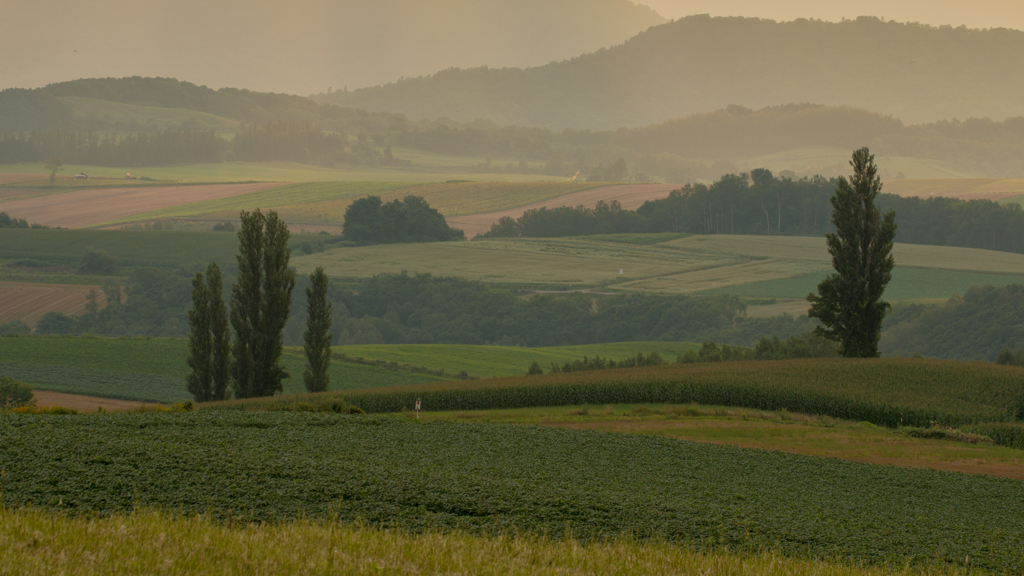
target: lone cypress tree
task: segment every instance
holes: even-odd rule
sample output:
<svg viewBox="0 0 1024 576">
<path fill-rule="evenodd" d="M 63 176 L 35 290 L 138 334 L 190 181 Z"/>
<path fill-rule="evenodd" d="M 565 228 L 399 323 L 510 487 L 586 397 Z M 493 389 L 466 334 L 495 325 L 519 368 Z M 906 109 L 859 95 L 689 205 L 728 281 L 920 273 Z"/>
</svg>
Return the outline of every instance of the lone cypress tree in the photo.
<svg viewBox="0 0 1024 576">
<path fill-rule="evenodd" d="M 895 264 L 891 251 L 896 231 L 895 214 L 891 209 L 883 217 L 874 203 L 882 187 L 872 155 L 866 147 L 854 152 L 851 163 L 854 173 L 851 179 L 840 178 L 834 195 L 830 201 L 833 207 L 832 218 L 837 233 L 825 235 L 835 272 L 818 285 L 818 294 L 809 294 L 807 298 L 812 304 L 807 316 L 819 319 L 825 327 L 816 327 L 816 334 L 840 342 L 842 354 L 847 357 L 876 357 L 883 318 L 891 306 L 881 298 Z"/>
<path fill-rule="evenodd" d="M 238 282 L 233 286 L 230 308 L 230 321 L 236 337 L 232 350 L 234 360 L 232 370 L 235 398 L 266 396 L 283 391 L 282 379 L 289 377 L 287 369 L 279 363 L 283 348 L 283 329 L 288 318 L 295 281 L 295 272 L 288 267 L 290 252 L 287 243 L 290 236 L 287 227 L 273 210 L 264 216 L 258 209 L 253 212 L 241 211 L 240 248 L 237 257 L 239 267 Z"/>
<path fill-rule="evenodd" d="M 307 361 L 303 379 L 307 392 L 322 392 L 328 390 L 330 379 L 329 370 L 331 359 L 331 343 L 334 335 L 329 332 L 332 320 L 333 306 L 327 299 L 328 279 L 322 267 L 318 267 L 310 276 L 311 286 L 306 288 L 307 308 L 307 328 L 303 335 L 305 353 Z"/>
<path fill-rule="evenodd" d="M 193 309 L 189 310 L 188 315 L 190 330 L 188 341 L 188 352 L 187 363 L 190 369 L 186 378 L 187 388 L 197 402 L 206 402 L 212 398 L 212 384 L 213 372 L 209 306 L 210 302 L 208 289 L 201 272 L 197 272 L 192 282 Z"/>
<path fill-rule="evenodd" d="M 223 299 L 221 271 L 216 263 L 211 263 L 208 267 L 206 273 L 206 284 L 208 295 L 208 308 L 212 355 L 211 360 L 212 400 L 223 400 L 228 398 L 228 387 L 230 383 L 230 335 L 227 308 Z"/>
</svg>

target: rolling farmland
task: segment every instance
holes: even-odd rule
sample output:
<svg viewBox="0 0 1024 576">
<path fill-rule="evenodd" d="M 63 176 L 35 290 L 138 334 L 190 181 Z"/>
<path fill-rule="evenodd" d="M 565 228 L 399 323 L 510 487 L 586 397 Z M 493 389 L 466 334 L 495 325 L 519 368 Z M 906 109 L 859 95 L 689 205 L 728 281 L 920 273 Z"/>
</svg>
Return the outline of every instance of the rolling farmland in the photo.
<svg viewBox="0 0 1024 576">
<path fill-rule="evenodd" d="M 985 178 L 934 178 L 936 179 L 892 180 L 884 182 L 883 192 L 906 197 L 916 197 L 927 198 L 932 196 L 954 198 L 965 200 L 977 200 L 984 199 L 997 201 L 1024 194 L 1024 180 Z"/>
<path fill-rule="evenodd" d="M 829 558 L 886 566 L 956 562 L 969 555 L 974 568 L 1012 572 L 1021 570 L 1024 494 L 1021 481 L 880 466 L 644 436 L 505 425 L 405 422 L 390 418 L 301 413 L 263 414 L 198 412 L 183 414 L 116 414 L 45 418 L 17 415 L 0 415 L 0 467 L 6 468 L 5 504 L 16 507 L 28 504 L 69 515 L 125 513 L 139 507 L 205 514 L 226 521 L 232 513 L 242 521 L 280 522 L 301 516 L 406 528 L 416 532 L 428 529 L 547 534 L 560 539 L 567 531 L 584 540 L 628 534 L 640 540 L 661 539 L 702 548 Z"/>
<path fill-rule="evenodd" d="M 300 272 L 307 273 L 322 265 L 334 277 L 363 278 L 382 273 L 431 273 L 438 276 L 458 276 L 478 280 L 524 286 L 560 286 L 577 288 L 598 288 L 602 291 L 669 293 L 727 292 L 751 297 L 804 298 L 831 269 L 831 261 L 822 239 L 809 237 L 707 236 L 670 237 L 656 244 L 639 244 L 635 235 L 628 235 L 632 243 L 615 242 L 613 237 L 548 239 L 503 239 L 394 246 L 343 247 L 292 259 Z M 988 283 L 996 285 L 1024 282 L 1024 255 L 965 248 L 896 244 L 894 254 L 899 268 L 886 296 L 892 300 L 950 297 L 972 285 Z"/>
</svg>

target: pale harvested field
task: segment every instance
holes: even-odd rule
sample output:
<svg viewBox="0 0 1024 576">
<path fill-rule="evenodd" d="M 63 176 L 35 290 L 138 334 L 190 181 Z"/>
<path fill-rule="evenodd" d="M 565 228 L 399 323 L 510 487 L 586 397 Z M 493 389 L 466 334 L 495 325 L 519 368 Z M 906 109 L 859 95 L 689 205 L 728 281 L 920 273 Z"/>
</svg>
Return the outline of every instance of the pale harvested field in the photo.
<svg viewBox="0 0 1024 576">
<path fill-rule="evenodd" d="M 282 183 L 256 183 L 252 184 L 237 184 L 97 189 L 89 189 L 25 199 L 0 202 L 0 210 L 32 222 L 55 227 L 74 228 L 87 227 L 155 210 L 198 201 L 230 197 L 279 186 Z"/>
<path fill-rule="evenodd" d="M 21 320 L 31 327 L 45 314 L 52 311 L 61 312 L 67 315 L 76 315 L 85 311 L 87 294 L 92 289 L 96 290 L 98 307 L 102 308 L 106 306 L 106 298 L 99 286 L 11 282 L 0 282 L 0 324 Z"/>
<path fill-rule="evenodd" d="M 947 179 L 923 179 L 886 181 L 883 186 L 883 193 L 894 194 L 905 197 L 915 197 L 927 198 L 933 196 L 955 198 L 967 200 L 984 199 L 997 201 L 1001 199 L 1024 194 L 1024 180 L 977 178 L 951 178 Z"/>
<path fill-rule="evenodd" d="M 450 226 L 464 230 L 468 239 L 488 231 L 493 223 L 506 216 L 517 219 L 527 210 L 545 208 L 555 208 L 565 206 L 584 206 L 592 209 L 601 200 L 609 204 L 613 201 L 618 201 L 624 209 L 634 210 L 648 201 L 665 198 L 672 190 L 679 189 L 681 185 L 671 184 L 638 184 L 610 186 L 598 188 L 570 194 L 547 200 L 507 210 L 463 216 L 446 217 Z"/>
<path fill-rule="evenodd" d="M 38 407 L 50 407 L 57 406 L 74 409 L 80 412 L 95 412 L 101 407 L 106 411 L 123 411 L 132 410 L 145 405 L 145 403 L 80 395 L 35 390 L 33 392 Z"/>
<path fill-rule="evenodd" d="M 4 185 L 35 180 L 41 180 L 47 178 L 49 174 L 27 173 L 0 173 L 0 185 Z"/>
</svg>

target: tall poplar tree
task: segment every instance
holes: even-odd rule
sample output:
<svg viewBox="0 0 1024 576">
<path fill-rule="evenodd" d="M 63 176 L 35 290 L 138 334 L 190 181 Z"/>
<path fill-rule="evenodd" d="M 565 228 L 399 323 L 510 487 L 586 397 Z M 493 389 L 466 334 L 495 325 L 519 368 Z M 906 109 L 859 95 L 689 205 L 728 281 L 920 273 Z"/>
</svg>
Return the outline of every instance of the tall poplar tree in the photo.
<svg viewBox="0 0 1024 576">
<path fill-rule="evenodd" d="M 206 284 L 208 295 L 208 304 L 209 324 L 211 340 L 211 372 L 212 400 L 226 400 L 229 394 L 228 388 L 230 383 L 230 334 L 227 307 L 224 301 L 223 296 L 221 271 L 216 263 L 211 263 L 208 267 L 206 273 Z"/>
<path fill-rule="evenodd" d="M 202 273 L 198 271 L 192 282 L 192 291 L 193 307 L 188 313 L 188 319 L 190 327 L 187 363 L 189 367 L 189 372 L 186 377 L 187 388 L 197 402 L 205 402 L 210 400 L 212 396 L 212 379 L 213 375 L 209 304 L 209 292 Z"/>
<path fill-rule="evenodd" d="M 318 267 L 310 276 L 311 285 L 306 288 L 307 308 L 307 328 L 303 335 L 305 353 L 307 361 L 303 378 L 307 392 L 322 392 L 328 390 L 330 380 L 331 344 L 334 335 L 329 330 L 332 322 L 333 306 L 327 299 L 328 279 L 322 267 Z"/>
<path fill-rule="evenodd" d="M 896 230 L 895 213 L 891 210 L 883 216 L 874 203 L 882 187 L 872 155 L 866 147 L 853 152 L 851 165 L 855 171 L 850 181 L 841 176 L 832 200 L 832 220 L 837 232 L 825 236 L 835 272 L 818 285 L 818 294 L 809 294 L 807 298 L 812 304 L 807 316 L 819 319 L 825 327 L 816 327 L 816 334 L 840 342 L 842 354 L 847 357 L 877 357 L 883 318 L 891 306 L 881 298 L 895 264 L 892 251 Z"/>
<path fill-rule="evenodd" d="M 230 308 L 230 321 L 236 337 L 232 350 L 233 357 L 232 372 L 235 398 L 267 396 L 283 391 L 282 380 L 289 377 L 287 369 L 279 363 L 283 348 L 283 329 L 288 318 L 295 281 L 295 272 L 289 268 L 290 250 L 287 245 L 290 236 L 287 227 L 274 210 L 265 215 L 258 209 L 252 212 L 241 211 L 240 248 L 237 257 L 239 268 L 237 283 L 233 286 Z"/>
</svg>

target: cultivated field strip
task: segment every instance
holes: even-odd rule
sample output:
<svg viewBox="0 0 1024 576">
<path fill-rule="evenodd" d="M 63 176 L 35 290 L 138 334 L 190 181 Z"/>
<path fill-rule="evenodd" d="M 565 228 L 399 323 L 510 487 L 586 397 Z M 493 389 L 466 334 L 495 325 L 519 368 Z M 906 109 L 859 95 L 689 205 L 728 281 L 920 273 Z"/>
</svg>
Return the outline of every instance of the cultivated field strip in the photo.
<svg viewBox="0 0 1024 576">
<path fill-rule="evenodd" d="M 1019 574 L 1024 544 L 1024 483 L 1007 479 L 880 466 L 644 436 L 522 426 L 438 422 L 418 423 L 389 418 L 328 414 L 195 412 L 167 414 L 114 414 L 44 417 L 0 414 L 0 467 L 5 469 L 4 504 L 12 507 L 31 506 L 71 516 L 122 513 L 141 507 L 246 524 L 255 521 L 275 523 L 305 517 L 409 529 L 544 534 L 593 541 L 627 535 L 640 540 L 661 539 L 698 548 L 751 552 L 771 550 L 787 555 L 897 567 L 960 564 L 969 556 L 972 568 Z"/>
<path fill-rule="evenodd" d="M 394 413 L 411 408 L 419 397 L 427 411 L 485 410 L 553 406 L 656 403 L 721 405 L 772 411 L 781 410 L 860 421 L 891 427 L 902 425 L 928 427 L 934 422 L 952 426 L 985 422 L 1005 422 L 1024 419 L 1024 371 L 1017 367 L 957 361 L 890 358 L 882 359 L 837 359 L 711 363 L 554 374 L 353 391 L 335 393 L 371 413 Z M 286 400 L 267 398 L 208 404 L 211 409 L 267 410 Z M 333 394 L 308 396 L 307 400 L 321 403 L 333 401 Z"/>
<path fill-rule="evenodd" d="M 278 183 L 255 183 L 250 184 L 197 185 L 193 186 L 164 186 L 88 189 L 24 199 L 0 202 L 0 210 L 31 222 L 53 227 L 74 228 L 93 226 L 123 219 L 162 208 L 202 200 L 243 195 L 254 191 L 282 186 Z"/>
<path fill-rule="evenodd" d="M 53 311 L 71 315 L 76 315 L 85 311 L 87 303 L 86 297 L 90 290 L 95 290 L 97 297 L 97 304 L 100 309 L 106 306 L 106 298 L 100 286 L 51 284 L 12 282 L 0 282 L 0 324 L 16 321 L 21 321 L 33 327 L 37 320 L 47 313 Z"/>
<path fill-rule="evenodd" d="M 933 178 L 931 179 L 896 180 L 885 181 L 883 188 L 884 193 L 893 194 L 905 197 L 918 197 L 922 198 L 937 197 L 955 198 L 965 200 L 978 200 L 982 199 L 998 201 L 1007 198 L 1024 194 L 1024 180 L 985 178 Z"/>
</svg>

